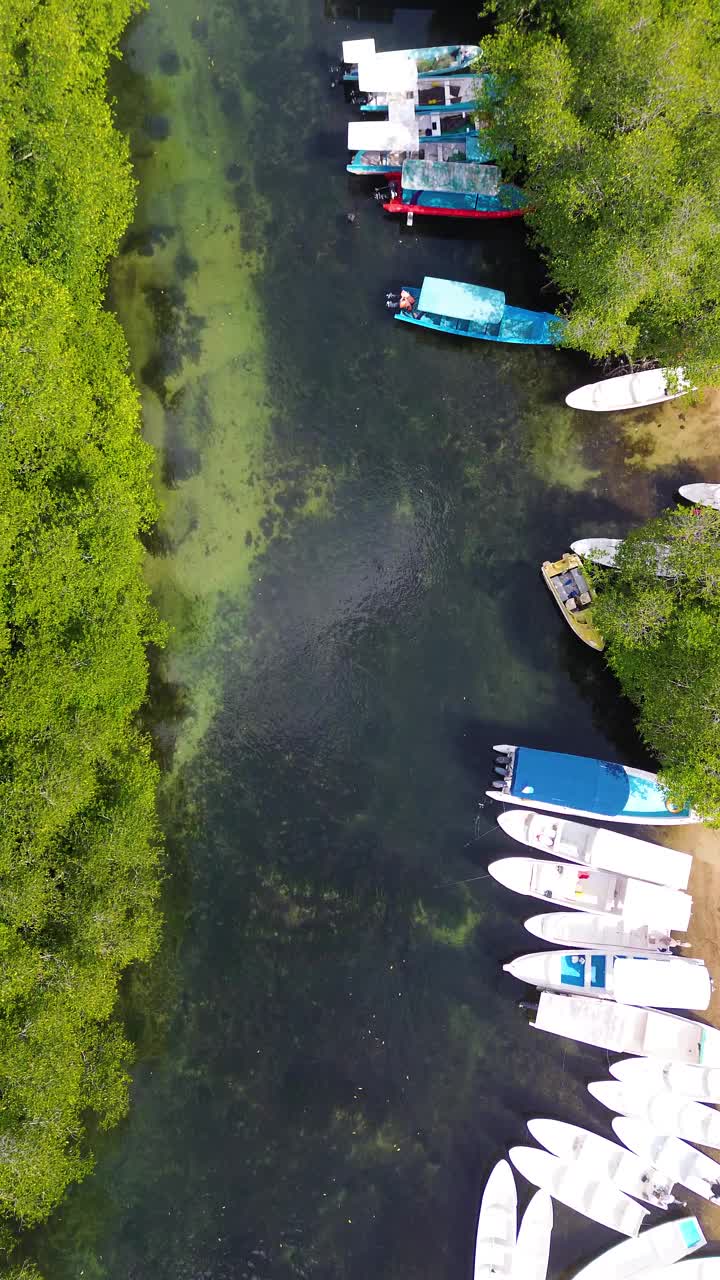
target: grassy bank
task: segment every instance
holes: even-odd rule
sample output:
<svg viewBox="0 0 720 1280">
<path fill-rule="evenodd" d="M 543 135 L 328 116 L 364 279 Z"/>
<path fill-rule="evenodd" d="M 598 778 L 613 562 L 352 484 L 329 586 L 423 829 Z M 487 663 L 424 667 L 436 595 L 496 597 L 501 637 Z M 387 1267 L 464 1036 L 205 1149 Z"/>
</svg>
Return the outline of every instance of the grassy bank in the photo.
<svg viewBox="0 0 720 1280">
<path fill-rule="evenodd" d="M 0 17 L 0 451 L 2 541 L 0 731 L 0 1219 L 9 1242 L 12 1227 L 46 1218 L 69 1184 L 91 1168 L 87 1124 L 112 1125 L 126 1109 L 129 1047 L 113 1014 L 119 977 L 127 964 L 150 955 L 157 936 L 158 840 L 155 815 L 156 771 L 136 719 L 147 684 L 145 646 L 159 634 L 143 579 L 140 534 L 154 519 L 147 448 L 139 437 L 139 411 L 121 328 L 103 308 L 107 264 L 133 214 L 133 183 L 125 141 L 114 129 L 104 90 L 108 62 L 138 0 L 5 0 Z"/>
</svg>

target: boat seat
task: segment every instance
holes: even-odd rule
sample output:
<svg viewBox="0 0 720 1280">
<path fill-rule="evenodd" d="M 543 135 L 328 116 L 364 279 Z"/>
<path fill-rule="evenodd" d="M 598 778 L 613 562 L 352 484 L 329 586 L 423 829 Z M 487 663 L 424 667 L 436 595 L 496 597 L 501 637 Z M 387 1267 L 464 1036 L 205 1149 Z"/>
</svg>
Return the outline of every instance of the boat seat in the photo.
<svg viewBox="0 0 720 1280">
<path fill-rule="evenodd" d="M 591 596 L 589 591 L 585 591 L 580 594 L 579 598 L 581 606 L 588 606 L 591 602 Z"/>
</svg>

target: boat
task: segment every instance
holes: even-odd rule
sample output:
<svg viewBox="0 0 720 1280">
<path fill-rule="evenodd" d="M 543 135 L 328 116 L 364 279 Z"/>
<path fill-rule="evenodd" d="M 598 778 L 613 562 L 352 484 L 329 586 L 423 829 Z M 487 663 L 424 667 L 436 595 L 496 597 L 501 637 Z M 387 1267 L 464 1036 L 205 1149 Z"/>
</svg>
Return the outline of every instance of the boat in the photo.
<svg viewBox="0 0 720 1280">
<path fill-rule="evenodd" d="M 395 120 L 350 121 L 348 125 L 348 148 L 355 152 L 346 167 L 348 172 L 358 175 L 384 175 L 399 181 L 404 161 L 413 157 L 421 160 L 459 162 L 481 162 L 491 160 L 492 156 L 482 137 L 476 130 L 472 114 L 467 111 L 454 114 L 438 113 L 423 116 L 421 133 L 417 116 L 401 130 Z"/>
<path fill-rule="evenodd" d="M 673 1180 L 623 1146 L 575 1125 L 549 1119 L 532 1119 L 527 1126 L 534 1139 L 553 1155 L 565 1163 L 577 1161 L 602 1179 L 607 1179 L 622 1191 L 658 1209 L 665 1211 L 677 1203 L 673 1195 Z"/>
<path fill-rule="evenodd" d="M 655 1009 L 640 1008 L 615 1002 L 589 1000 L 583 996 L 560 994 L 544 991 L 540 995 L 535 1019 L 530 1026 L 580 1042 L 615 1052 L 706 1065 L 720 1065 L 720 1031 L 693 1019 Z"/>
<path fill-rule="evenodd" d="M 545 560 L 541 567 L 542 576 L 565 620 L 577 636 L 590 647 L 599 651 L 604 648 L 604 640 L 592 619 L 594 594 L 583 573 L 582 561 L 577 555 L 566 552 L 555 562 Z"/>
<path fill-rule="evenodd" d="M 438 156 L 426 159 L 410 158 L 404 161 L 398 190 L 393 185 L 390 199 L 383 204 L 384 211 L 393 214 L 439 216 L 469 219 L 500 219 L 520 216 L 525 212 L 526 202 L 522 191 L 513 184 L 502 183 L 498 166 L 461 159 L 442 161 Z"/>
<path fill-rule="evenodd" d="M 643 1160 L 647 1161 L 692 1192 L 720 1205 L 720 1164 L 688 1143 L 676 1137 L 658 1133 L 656 1128 L 643 1120 L 624 1116 L 615 1116 L 612 1121 L 612 1127 L 620 1141 Z"/>
<path fill-rule="evenodd" d="M 636 956 L 615 952 L 598 953 L 556 950 L 525 954 L 505 964 L 503 969 L 519 980 L 545 990 L 567 991 L 590 998 L 610 999 L 637 1005 L 702 1011 L 708 1008 L 712 995 L 712 985 L 708 971 L 702 960 L 666 955 L 651 956 L 646 953 Z"/>
<path fill-rule="evenodd" d="M 546 1280 L 549 1262 L 549 1254 L 553 1223 L 553 1211 L 551 1197 L 544 1191 L 537 1191 L 531 1200 L 522 1218 L 518 1233 L 512 1272 L 512 1280 Z"/>
<path fill-rule="evenodd" d="M 615 1080 L 589 1083 L 587 1089 L 603 1105 L 617 1113 L 645 1120 L 653 1126 L 658 1133 L 715 1148 L 720 1148 L 720 1113 L 709 1106 L 680 1097 L 665 1091 L 653 1094 L 643 1088 Z"/>
<path fill-rule="evenodd" d="M 418 77 L 425 78 L 442 72 L 448 74 L 460 72 L 469 67 L 481 57 L 481 47 L 475 44 L 435 46 L 377 53 L 374 37 L 362 39 L 344 41 L 342 45 L 342 60 L 344 65 L 343 80 L 352 83 L 358 80 L 358 63 L 371 58 L 386 59 L 400 56 L 412 60 L 415 64 Z"/>
<path fill-rule="evenodd" d="M 639 407 L 645 407 L 676 398 L 694 389 L 684 378 L 682 368 L 671 372 L 678 389 L 668 392 L 668 371 L 664 369 L 653 369 L 615 377 L 584 385 L 566 396 L 566 404 L 573 408 L 601 412 L 616 412 Z"/>
<path fill-rule="evenodd" d="M 577 555 L 608 568 L 616 567 L 617 554 L 624 541 L 624 539 L 596 537 L 577 540 L 571 543 L 571 548 Z M 669 566 L 670 546 L 648 544 L 646 545 L 650 553 L 654 553 L 655 560 L 654 571 L 656 576 L 667 578 L 677 576 Z"/>
<path fill-rule="evenodd" d="M 481 1201 L 477 1226 L 474 1268 L 474 1280 L 487 1280 L 491 1277 L 497 1277 L 501 1280 L 511 1280 L 517 1233 L 517 1195 L 514 1177 L 510 1166 L 504 1158 L 495 1165 L 488 1179 Z"/>
<path fill-rule="evenodd" d="M 622 920 L 627 925 L 650 924 L 667 929 L 686 930 L 689 924 L 693 899 L 687 894 L 607 872 L 583 869 L 579 865 L 524 858 L 510 857 L 493 861 L 488 867 L 489 875 L 512 891 L 587 913 L 608 915 Z"/>
<path fill-rule="evenodd" d="M 575 1273 L 572 1280 L 628 1280 L 634 1276 L 639 1280 L 647 1280 L 647 1273 L 650 1268 L 662 1266 L 667 1267 L 703 1247 L 707 1243 L 699 1222 L 695 1216 L 689 1216 L 648 1229 L 635 1239 L 629 1240 L 613 1247 Z"/>
<path fill-rule="evenodd" d="M 586 1173 L 578 1162 L 564 1163 L 548 1153 L 531 1147 L 518 1146 L 510 1149 L 509 1156 L 514 1166 L 528 1181 L 546 1191 L 555 1199 L 582 1214 L 624 1235 L 637 1236 L 648 1212 L 610 1183 L 599 1178 L 590 1170 Z"/>
<path fill-rule="evenodd" d="M 409 285 L 404 286 L 417 301 L 413 312 L 396 312 L 395 319 L 439 332 L 489 341 L 541 345 L 552 345 L 560 342 L 566 322 L 555 315 L 507 306 L 504 292 L 478 285 L 426 276 L 421 286 Z"/>
<path fill-rule="evenodd" d="M 715 1104 L 720 1103 L 720 1069 L 669 1062 L 653 1061 L 643 1058 L 622 1059 L 609 1068 L 613 1078 L 654 1093 L 666 1090 L 682 1097 Z"/>
<path fill-rule="evenodd" d="M 701 820 L 688 805 L 680 807 L 673 803 L 659 782 L 656 774 L 620 764 L 581 756 L 509 745 L 495 745 L 496 769 L 502 769 L 503 781 L 496 782 L 485 794 L 497 801 L 510 800 L 517 804 L 580 817 L 610 818 L 615 822 L 661 825 L 697 823 Z"/>
<path fill-rule="evenodd" d="M 642 925 L 632 928 L 621 918 L 574 911 L 560 911 L 536 915 L 524 921 L 525 928 L 533 935 L 557 946 L 566 947 L 570 946 L 600 950 L 617 950 L 625 948 L 635 952 L 646 952 L 652 954 L 666 951 L 676 943 L 669 931 Z"/>
<path fill-rule="evenodd" d="M 471 74 L 440 74 L 418 79 L 416 64 L 402 55 L 385 55 L 361 61 L 358 66 L 358 87 L 363 99 L 359 107 L 362 113 L 386 112 L 397 105 L 410 108 L 418 114 L 464 110 L 476 111 L 482 77 Z"/>
<path fill-rule="evenodd" d="M 693 855 L 612 831 L 602 827 L 594 827 L 530 810 L 519 809 L 504 812 L 497 819 L 499 826 L 514 839 L 536 850 L 564 859 L 684 891 L 688 887 Z"/>
<path fill-rule="evenodd" d="M 720 509 L 720 484 L 696 483 L 679 487 L 679 492 L 682 497 L 695 504 Z"/>
</svg>

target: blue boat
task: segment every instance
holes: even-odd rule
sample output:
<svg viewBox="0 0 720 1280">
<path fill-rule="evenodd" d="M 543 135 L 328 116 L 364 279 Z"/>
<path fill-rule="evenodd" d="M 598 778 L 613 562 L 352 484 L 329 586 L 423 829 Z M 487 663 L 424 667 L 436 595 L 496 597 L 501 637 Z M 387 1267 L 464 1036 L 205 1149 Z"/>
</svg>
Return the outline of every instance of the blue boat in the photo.
<svg viewBox="0 0 720 1280">
<path fill-rule="evenodd" d="M 390 198 L 383 206 L 388 213 L 406 213 L 410 224 L 415 213 L 469 219 L 504 219 L 523 215 L 528 205 L 522 191 L 515 185 L 500 182 L 500 169 L 493 165 L 471 161 L 465 156 L 448 161 L 409 159 L 403 163 L 400 192 L 392 188 Z"/>
<path fill-rule="evenodd" d="M 348 145 L 351 150 L 358 147 L 347 167 L 348 172 L 356 174 L 389 174 L 400 175 L 405 160 L 415 158 L 431 161 L 469 161 L 484 162 L 492 159 L 492 154 L 484 145 L 482 136 L 476 131 L 473 116 L 469 113 L 434 114 L 422 116 L 422 130 L 417 128 L 419 118 L 415 117 L 415 128 L 412 137 L 398 138 L 391 122 L 381 121 L 352 121 L 348 127 Z M 374 131 L 367 134 L 367 146 L 365 135 L 366 130 Z"/>
<path fill-rule="evenodd" d="M 401 86 L 391 80 L 383 87 L 363 89 L 362 80 L 360 86 L 367 98 L 360 108 L 363 113 L 384 112 L 402 95 L 403 101 L 413 104 L 417 114 L 456 112 L 460 110 L 477 111 L 481 77 L 472 75 L 459 75 L 431 78 L 416 82 L 413 87 Z"/>
<path fill-rule="evenodd" d="M 394 55 L 407 57 L 415 63 L 418 77 L 426 77 L 438 74 L 450 74 L 461 71 L 470 66 L 482 55 L 480 46 L 472 44 L 456 44 L 394 51 Z M 358 63 L 368 58 L 377 57 L 381 59 L 387 55 L 377 54 L 374 38 L 343 42 L 342 51 L 343 63 L 345 67 L 343 78 L 345 82 L 355 82 L 358 78 Z"/>
<path fill-rule="evenodd" d="M 504 292 L 477 285 L 431 277 L 425 277 L 422 287 L 405 286 L 406 291 L 416 300 L 414 310 L 397 312 L 395 319 L 439 332 L 490 341 L 540 345 L 552 345 L 560 342 L 567 321 L 550 313 L 532 311 L 506 305 Z"/>
<path fill-rule="evenodd" d="M 654 773 L 619 764 L 586 757 L 516 746 L 499 745 L 494 747 L 496 754 L 496 772 L 502 776 L 486 794 L 495 800 L 591 818 L 609 818 L 616 822 L 655 825 L 675 825 L 701 822 L 699 816 L 688 806 L 674 806 Z"/>
</svg>

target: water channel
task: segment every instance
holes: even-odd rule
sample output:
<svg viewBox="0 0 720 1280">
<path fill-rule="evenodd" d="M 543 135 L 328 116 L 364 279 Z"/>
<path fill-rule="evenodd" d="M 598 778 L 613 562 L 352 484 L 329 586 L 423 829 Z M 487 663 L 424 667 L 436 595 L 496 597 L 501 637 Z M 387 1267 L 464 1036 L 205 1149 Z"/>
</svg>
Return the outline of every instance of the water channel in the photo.
<svg viewBox="0 0 720 1280">
<path fill-rule="evenodd" d="M 515 1002 L 525 994 L 499 966 L 530 944 L 521 922 L 533 909 L 486 878 L 488 858 L 509 849 L 484 798 L 493 741 L 515 741 L 644 762 L 627 709 L 599 660 L 564 627 L 539 578 L 538 563 L 586 532 L 619 533 L 674 492 L 679 475 L 629 467 L 617 423 L 588 421 L 564 408 L 563 395 L 590 372 L 571 354 L 456 341 L 398 326 L 382 305 L 386 290 L 429 273 L 504 287 L 511 303 L 550 309 L 556 304 L 521 225 L 405 228 L 384 218 L 365 185 L 345 174 L 347 106 L 327 77 L 342 38 L 374 33 L 382 49 L 477 37 L 476 2 L 426 8 L 289 0 L 157 0 L 131 30 L 114 81 L 120 124 L 130 131 L 139 185 L 138 216 L 113 273 L 112 300 L 127 331 L 163 506 L 148 566 L 159 607 L 173 627 L 166 652 L 155 658 L 151 721 L 165 769 L 162 808 L 169 839 L 165 945 L 154 966 L 129 980 L 125 1008 L 139 1051 L 128 1121 L 98 1142 L 98 1167 L 37 1240 L 38 1260 L 51 1280 L 276 1280 L 289 1275 L 324 1280 L 448 1280 L 469 1275 L 477 1200 L 490 1167 L 509 1145 L 525 1141 L 525 1119 L 541 1114 L 608 1126 L 583 1087 L 602 1058 L 531 1031 Z M 552 1276 L 611 1241 L 610 1234 L 558 1208 Z"/>
</svg>

